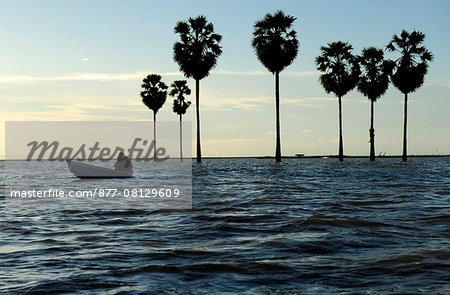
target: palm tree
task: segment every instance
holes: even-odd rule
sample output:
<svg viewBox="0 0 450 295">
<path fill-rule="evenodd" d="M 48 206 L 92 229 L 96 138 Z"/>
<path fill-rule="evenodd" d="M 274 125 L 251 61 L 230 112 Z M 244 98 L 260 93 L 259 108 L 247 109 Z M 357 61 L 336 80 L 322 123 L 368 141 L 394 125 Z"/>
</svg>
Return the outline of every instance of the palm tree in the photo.
<svg viewBox="0 0 450 295">
<path fill-rule="evenodd" d="M 191 91 L 187 84 L 187 80 L 176 80 L 171 85 L 171 90 L 169 95 L 177 98 L 173 102 L 173 111 L 179 115 L 180 119 L 180 160 L 183 161 L 182 137 L 182 115 L 186 113 L 187 108 L 191 105 L 191 101 L 185 101 L 185 95 L 190 95 Z"/>
<path fill-rule="evenodd" d="M 411 33 L 403 30 L 400 36 L 394 35 L 387 47 L 388 51 L 395 51 L 400 53 L 401 55 L 395 62 L 395 70 L 391 75 L 391 79 L 395 87 L 401 91 L 404 95 L 404 118 L 403 147 L 402 160 L 407 162 L 407 107 L 408 93 L 414 92 L 423 85 L 425 76 L 428 70 L 428 62 L 433 61 L 433 54 L 425 48 L 422 44 L 426 35 L 421 32 L 415 31 Z"/>
<path fill-rule="evenodd" d="M 359 68 L 357 58 L 351 54 L 351 50 L 353 49 L 351 45 L 338 40 L 337 42 L 328 43 L 328 47 L 322 46 L 321 49 L 321 55 L 317 56 L 316 59 L 317 69 L 323 73 L 320 78 L 320 81 L 327 94 L 333 92 L 338 98 L 339 108 L 339 161 L 343 161 L 343 146 L 342 123 L 342 97 L 355 87 L 358 81 L 359 73 Z"/>
<path fill-rule="evenodd" d="M 383 95 L 384 95 L 388 88 L 389 84 L 389 76 L 392 70 L 393 65 L 390 61 L 384 60 L 384 54 L 383 50 L 373 47 L 363 48 L 362 54 L 359 58 L 359 62 L 361 69 L 361 74 L 357 86 L 358 90 L 371 101 L 371 123 L 369 132 L 370 138 L 370 160 L 375 161 L 374 128 L 374 102 Z"/>
<path fill-rule="evenodd" d="M 201 163 L 200 125 L 199 108 L 199 94 L 200 80 L 208 76 L 211 69 L 215 67 L 218 58 L 222 52 L 220 44 L 222 37 L 221 35 L 214 33 L 214 28 L 212 23 L 208 23 L 205 16 L 199 16 L 196 18 L 190 18 L 186 21 L 180 21 L 176 24 L 175 31 L 180 37 L 180 41 L 175 43 L 173 47 L 174 50 L 173 59 L 179 66 L 180 71 L 183 72 L 185 77 L 195 79 L 196 85 L 196 111 L 197 133 L 197 162 Z"/>
<path fill-rule="evenodd" d="M 255 22 L 253 35 L 252 46 L 258 59 L 271 73 L 275 75 L 275 92 L 276 114 L 276 149 L 275 156 L 276 162 L 281 162 L 281 156 L 280 124 L 279 111 L 279 73 L 293 62 L 297 55 L 298 51 L 299 43 L 296 37 L 296 32 L 291 27 L 296 18 L 286 14 L 279 10 L 273 14 L 267 13 L 264 18 Z"/>
<path fill-rule="evenodd" d="M 153 111 L 154 125 L 154 159 L 156 162 L 156 152 L 157 148 L 156 143 L 156 115 L 158 111 L 164 104 L 166 100 L 167 94 L 167 85 L 161 81 L 161 76 L 156 74 L 151 74 L 143 79 L 143 83 L 141 86 L 143 89 L 140 94 L 142 101 L 149 109 Z"/>
</svg>

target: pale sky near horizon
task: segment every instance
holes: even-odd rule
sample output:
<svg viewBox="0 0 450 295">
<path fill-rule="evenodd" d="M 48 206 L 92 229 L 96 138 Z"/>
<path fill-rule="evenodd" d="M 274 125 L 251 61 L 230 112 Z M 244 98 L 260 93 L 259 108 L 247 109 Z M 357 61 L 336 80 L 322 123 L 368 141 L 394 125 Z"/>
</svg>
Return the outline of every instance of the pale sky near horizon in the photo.
<svg viewBox="0 0 450 295">
<path fill-rule="evenodd" d="M 279 9 L 297 18 L 294 25 L 301 46 L 296 61 L 280 74 L 282 155 L 301 153 L 308 155 L 337 154 L 338 118 L 337 99 L 332 95 L 327 95 L 319 83 L 314 61 L 322 45 L 336 40 L 348 41 L 353 45 L 355 54 L 359 54 L 364 47 L 373 46 L 384 48 L 394 34 L 400 34 L 402 30 L 419 30 L 426 34 L 425 45 L 434 54 L 424 86 L 409 96 L 408 123 L 408 154 L 450 154 L 450 72 L 450 18 L 450 1 L 440 1 L 265 1 L 258 0 L 244 1 L 106 1 L 30 1 L 0 1 L 0 136 L 4 136 L 4 121 L 15 120 L 152 120 L 152 112 L 143 105 L 139 96 L 141 81 L 149 73 L 160 73 L 167 84 L 179 79 L 185 79 L 172 59 L 172 45 L 179 38 L 173 31 L 177 21 L 204 14 L 215 27 L 215 31 L 223 36 L 222 46 L 223 52 L 210 76 L 201 81 L 200 102 L 203 156 L 250 156 L 273 155 L 275 150 L 275 123 L 274 78 L 258 61 L 250 45 L 254 22 L 268 12 L 272 13 Z M 375 104 L 375 133 L 376 153 L 401 154 L 403 118 L 403 95 L 390 84 L 388 92 Z M 354 90 L 343 98 L 344 153 L 351 155 L 368 155 L 370 103 L 362 94 Z M 173 121 L 179 119 L 172 111 L 172 98 L 168 97 L 167 102 L 158 114 L 158 121 Z M 192 130 L 195 131 L 195 104 L 189 108 L 184 120 L 193 121 Z M 4 142 L 0 146 L 0 158 L 4 156 Z M 194 80 L 188 79 L 189 84 L 194 93 Z M 386 57 L 395 58 L 395 54 L 387 53 Z M 188 99 L 195 101 L 194 94 Z"/>
</svg>

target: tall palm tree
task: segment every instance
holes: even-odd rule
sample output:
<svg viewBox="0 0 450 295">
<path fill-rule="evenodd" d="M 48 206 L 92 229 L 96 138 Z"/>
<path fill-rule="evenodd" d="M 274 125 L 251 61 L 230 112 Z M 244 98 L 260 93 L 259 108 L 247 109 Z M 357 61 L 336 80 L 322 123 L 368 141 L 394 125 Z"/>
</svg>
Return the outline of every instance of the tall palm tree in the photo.
<svg viewBox="0 0 450 295">
<path fill-rule="evenodd" d="M 359 68 L 357 58 L 351 54 L 351 50 L 353 49 L 351 45 L 338 40 L 337 42 L 328 43 L 328 46 L 321 46 L 321 55 L 316 57 L 316 61 L 317 69 L 323 73 L 320 78 L 320 81 L 327 94 L 333 92 L 338 98 L 339 110 L 339 161 L 343 161 L 343 146 L 342 123 L 342 97 L 355 87 L 358 81 L 359 73 Z"/>
<path fill-rule="evenodd" d="M 185 95 L 191 95 L 191 90 L 188 86 L 186 80 L 176 80 L 171 85 L 171 90 L 169 95 L 177 98 L 173 102 L 173 111 L 179 115 L 180 121 L 180 160 L 183 161 L 182 135 L 182 115 L 186 113 L 187 108 L 191 105 L 191 101 L 185 101 Z"/>
<path fill-rule="evenodd" d="M 174 61 L 179 65 L 179 69 L 183 72 L 186 78 L 193 78 L 196 83 L 196 111 L 197 133 L 197 162 L 201 163 L 200 123 L 199 110 L 199 94 L 200 80 L 208 76 L 211 69 L 215 67 L 218 58 L 222 52 L 220 44 L 222 37 L 221 35 L 214 33 L 214 28 L 212 23 L 208 23 L 206 17 L 201 15 L 196 18 L 190 18 L 186 21 L 179 21 L 175 27 L 175 33 L 180 35 L 180 41 L 175 43 L 173 47 L 174 52 L 173 57 Z"/>
<path fill-rule="evenodd" d="M 383 50 L 373 47 L 371 47 L 362 49 L 362 55 L 358 57 L 361 70 L 361 74 L 357 86 L 358 90 L 371 101 L 371 120 L 369 133 L 370 137 L 370 160 L 375 161 L 374 128 L 374 102 L 383 95 L 384 95 L 388 88 L 389 84 L 389 76 L 392 70 L 393 65 L 390 61 L 384 60 L 384 54 Z"/>
<path fill-rule="evenodd" d="M 296 31 L 291 28 L 296 18 L 292 16 L 284 14 L 284 12 L 279 10 L 273 14 L 267 13 L 264 18 L 255 22 L 253 35 L 252 46 L 258 59 L 271 73 L 275 75 L 275 92 L 276 114 L 276 149 L 275 156 L 276 162 L 281 162 L 280 120 L 279 115 L 279 73 L 293 62 L 297 55 L 298 51 L 299 43 L 296 37 Z"/>
<path fill-rule="evenodd" d="M 388 51 L 396 51 L 402 55 L 394 62 L 396 63 L 395 70 L 391 75 L 391 79 L 395 87 L 401 91 L 404 95 L 404 118 L 403 147 L 402 160 L 407 162 L 407 106 L 408 94 L 417 90 L 423 85 L 425 76 L 428 70 L 428 62 L 433 61 L 433 54 L 425 48 L 422 44 L 426 36 L 422 32 L 416 31 L 409 33 L 407 31 L 403 30 L 400 36 L 394 35 L 387 47 Z"/>
<path fill-rule="evenodd" d="M 166 100 L 167 94 L 167 85 L 161 81 L 161 76 L 156 74 L 151 74 L 143 79 L 143 83 L 141 86 L 143 89 L 140 94 L 142 101 L 149 109 L 153 111 L 154 127 L 154 159 L 156 162 L 156 152 L 157 148 L 156 143 L 156 115 L 158 111 L 164 104 Z"/>
</svg>

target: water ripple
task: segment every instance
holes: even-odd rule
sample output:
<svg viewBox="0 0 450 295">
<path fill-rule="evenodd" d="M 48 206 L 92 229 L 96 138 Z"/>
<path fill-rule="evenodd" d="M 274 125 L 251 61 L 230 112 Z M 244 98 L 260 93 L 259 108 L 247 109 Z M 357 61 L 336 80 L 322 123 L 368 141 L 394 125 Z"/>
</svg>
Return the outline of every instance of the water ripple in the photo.
<svg viewBox="0 0 450 295">
<path fill-rule="evenodd" d="M 265 159 L 223 159 L 205 160 L 202 165 L 193 164 L 193 210 L 160 208 L 99 206 L 95 201 L 72 203 L 63 206 L 44 202 L 16 207 L 0 204 L 0 294 L 50 294 L 71 293 L 78 294 L 248 294 L 449 294 L 448 271 L 450 267 L 450 203 L 449 158 L 412 158 L 406 164 L 394 159 L 382 158 L 371 164 L 365 159 L 348 159 L 342 164 L 333 159 L 287 159 L 280 163 Z M 56 177 L 48 179 L 50 185 L 58 185 L 66 168 L 53 167 Z M 83 187 L 83 182 L 73 181 L 73 188 Z"/>
</svg>

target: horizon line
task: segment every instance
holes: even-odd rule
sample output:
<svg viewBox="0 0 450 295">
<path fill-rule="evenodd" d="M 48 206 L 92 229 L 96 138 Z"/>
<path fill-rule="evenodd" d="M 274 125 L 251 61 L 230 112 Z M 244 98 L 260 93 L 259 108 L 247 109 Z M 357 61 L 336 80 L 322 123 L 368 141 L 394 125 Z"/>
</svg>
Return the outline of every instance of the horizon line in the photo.
<svg viewBox="0 0 450 295">
<path fill-rule="evenodd" d="M 202 156 L 202 159 L 272 159 L 276 157 L 272 155 L 261 155 L 259 156 Z M 297 156 L 295 155 L 281 156 L 281 158 L 290 159 L 308 159 L 315 158 L 330 159 L 339 158 L 339 155 L 335 154 L 325 154 L 323 155 L 309 155 Z M 450 154 L 416 154 L 410 155 L 409 153 L 408 157 L 414 158 L 427 157 L 450 157 Z M 370 158 L 370 155 L 344 155 L 344 158 Z M 402 155 L 382 155 L 381 156 L 377 156 L 374 158 L 402 158 Z M 0 161 L 37 161 L 39 160 L 34 159 L 30 160 L 22 159 L 10 159 L 0 158 Z M 195 155 L 190 157 L 183 157 L 183 159 L 190 159 L 194 160 L 196 159 Z M 180 159 L 180 157 L 173 157 L 169 159 Z M 43 159 L 39 161 L 48 161 L 50 159 Z M 57 160 L 52 160 L 52 162 L 59 161 Z"/>
</svg>

